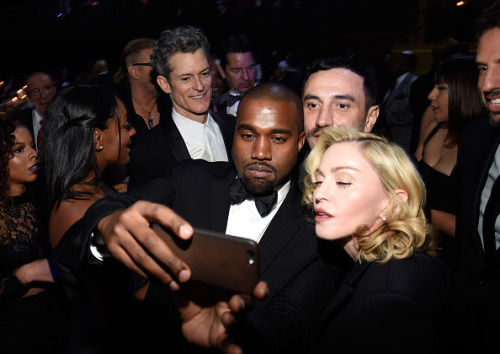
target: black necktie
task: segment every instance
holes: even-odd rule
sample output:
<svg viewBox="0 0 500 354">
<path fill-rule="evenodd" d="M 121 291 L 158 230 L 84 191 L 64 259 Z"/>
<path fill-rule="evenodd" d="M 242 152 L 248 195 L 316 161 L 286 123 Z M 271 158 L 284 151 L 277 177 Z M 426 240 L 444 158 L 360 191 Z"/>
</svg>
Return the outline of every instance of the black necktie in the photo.
<svg viewBox="0 0 500 354">
<path fill-rule="evenodd" d="M 492 187 L 490 197 L 485 208 L 483 220 L 483 239 L 486 258 L 489 259 L 493 256 L 497 249 L 496 245 L 495 234 L 495 225 L 497 217 L 500 211 L 500 175 L 495 181 Z"/>
<path fill-rule="evenodd" d="M 275 191 L 269 195 L 261 196 L 256 196 L 247 191 L 241 182 L 239 178 L 235 178 L 230 187 L 229 192 L 230 200 L 231 204 L 238 204 L 246 200 L 254 200 L 257 209 L 261 217 L 267 216 L 271 211 L 277 200 L 277 192 Z"/>
<path fill-rule="evenodd" d="M 228 94 L 227 101 L 227 107 L 229 107 L 233 105 L 237 102 L 241 100 L 242 99 L 242 95 L 236 95 Z"/>
</svg>

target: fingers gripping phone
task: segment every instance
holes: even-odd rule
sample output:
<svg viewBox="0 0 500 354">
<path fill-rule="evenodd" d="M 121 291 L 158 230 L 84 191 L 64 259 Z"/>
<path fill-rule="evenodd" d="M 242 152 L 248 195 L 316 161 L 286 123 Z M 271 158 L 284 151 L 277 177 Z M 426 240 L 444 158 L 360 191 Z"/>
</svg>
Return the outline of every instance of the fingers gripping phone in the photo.
<svg viewBox="0 0 500 354">
<path fill-rule="evenodd" d="M 195 228 L 192 238 L 188 240 L 182 240 L 167 229 L 155 223 L 151 227 L 166 243 L 176 255 L 180 258 L 190 267 L 192 274 L 191 279 L 218 286 L 238 292 L 251 294 L 259 279 L 259 246 L 254 240 L 228 235 L 218 232 Z"/>
</svg>

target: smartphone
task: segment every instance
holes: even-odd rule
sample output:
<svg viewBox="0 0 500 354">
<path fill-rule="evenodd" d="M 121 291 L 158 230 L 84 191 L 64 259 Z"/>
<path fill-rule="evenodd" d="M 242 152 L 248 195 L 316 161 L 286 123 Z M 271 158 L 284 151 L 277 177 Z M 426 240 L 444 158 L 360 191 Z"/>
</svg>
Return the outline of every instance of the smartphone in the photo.
<svg viewBox="0 0 500 354">
<path fill-rule="evenodd" d="M 152 223 L 152 228 L 166 243 L 178 257 L 182 259 L 191 269 L 193 280 L 225 288 L 236 292 L 252 294 L 255 286 L 259 280 L 259 245 L 254 241 L 249 239 L 227 235 L 223 233 L 196 228 L 191 239 L 187 240 L 182 240 L 167 229 L 156 223 Z"/>
</svg>

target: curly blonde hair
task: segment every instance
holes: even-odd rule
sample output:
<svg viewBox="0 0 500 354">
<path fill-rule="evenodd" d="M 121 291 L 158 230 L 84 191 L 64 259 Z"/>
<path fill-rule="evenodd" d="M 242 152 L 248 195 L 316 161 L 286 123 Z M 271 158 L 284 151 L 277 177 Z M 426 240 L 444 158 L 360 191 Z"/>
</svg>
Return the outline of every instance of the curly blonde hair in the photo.
<svg viewBox="0 0 500 354">
<path fill-rule="evenodd" d="M 426 190 L 420 175 L 412 162 L 405 152 L 398 146 L 381 137 L 368 133 L 360 132 L 352 128 L 344 127 L 338 128 L 328 127 L 323 130 L 319 140 L 311 152 L 306 162 L 306 170 L 308 174 L 305 179 L 305 189 L 303 201 L 312 211 L 313 207 L 313 195 L 316 180 L 315 173 L 318 168 L 324 153 L 329 147 L 337 143 L 346 142 L 356 143 L 378 176 L 389 198 L 390 202 L 386 212 L 386 220 L 382 226 L 368 235 L 361 231 L 366 230 L 365 225 L 359 225 L 354 235 L 359 246 L 360 260 L 373 261 L 384 263 L 393 258 L 402 259 L 410 257 L 414 251 L 426 252 L 436 256 L 436 237 L 431 225 L 427 223 L 423 208 L 426 196 Z M 397 194 L 396 190 L 405 190 L 409 198 L 404 202 Z"/>
</svg>

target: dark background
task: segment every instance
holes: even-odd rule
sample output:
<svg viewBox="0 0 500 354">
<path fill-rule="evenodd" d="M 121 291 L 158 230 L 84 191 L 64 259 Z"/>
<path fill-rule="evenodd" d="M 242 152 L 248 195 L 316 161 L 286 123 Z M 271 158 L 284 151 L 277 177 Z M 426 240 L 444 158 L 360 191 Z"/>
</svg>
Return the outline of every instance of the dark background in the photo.
<svg viewBox="0 0 500 354">
<path fill-rule="evenodd" d="M 131 39 L 144 36 L 156 38 L 166 28 L 184 24 L 190 24 L 203 28 L 215 50 L 224 37 L 233 32 L 246 32 L 255 41 L 262 64 L 270 61 L 270 53 L 276 51 L 279 55 L 298 51 L 307 63 L 316 58 L 340 54 L 353 53 L 375 66 L 380 63 L 387 52 L 396 49 L 412 49 L 419 55 L 419 71 L 427 70 L 432 44 L 450 36 L 473 47 L 474 37 L 474 23 L 480 11 L 493 0 L 470 0 L 458 8 L 455 1 L 429 0 L 347 0 L 271 1 L 261 0 L 261 6 L 255 8 L 254 1 L 194 0 L 103 0 L 98 2 L 74 0 L 69 1 L 72 11 L 65 16 L 57 17 L 60 11 L 58 0 L 19 0 L 14 1 L 2 1 L 0 8 L 0 39 L 3 47 L 1 51 L 0 80 L 12 79 L 20 86 L 26 75 L 35 70 L 49 71 L 57 77 L 61 69 L 67 68 L 73 78 L 84 75 L 95 60 L 101 58 L 107 59 L 114 73 L 118 65 L 122 48 Z M 269 65 L 264 65 L 266 76 Z"/>
</svg>

